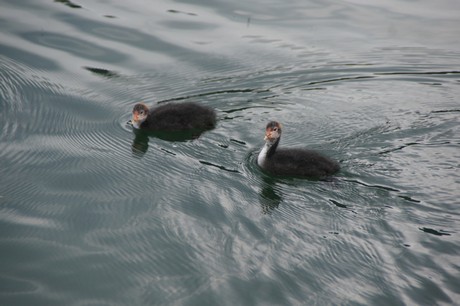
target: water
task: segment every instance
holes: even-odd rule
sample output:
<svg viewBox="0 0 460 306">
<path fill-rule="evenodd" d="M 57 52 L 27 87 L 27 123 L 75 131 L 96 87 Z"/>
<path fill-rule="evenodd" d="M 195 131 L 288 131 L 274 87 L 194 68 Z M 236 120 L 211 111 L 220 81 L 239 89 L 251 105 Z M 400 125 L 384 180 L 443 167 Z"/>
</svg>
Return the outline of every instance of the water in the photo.
<svg viewBox="0 0 460 306">
<path fill-rule="evenodd" d="M 1 249 L 0 304 L 7 305 L 406 305 L 456 304 L 460 297 L 459 258 L 460 253 L 458 200 L 460 147 L 460 32 L 460 5 L 458 1 L 319 1 L 128 1 L 8 1 L 2 0 L 0 14 L 0 245 Z M 197 101 L 215 108 L 219 118 L 218 127 L 193 140 L 173 141 L 134 134 L 127 124 L 133 104 L 141 100 L 151 104 L 169 101 Z M 273 118 L 284 124 L 282 145 L 312 147 L 340 161 L 343 170 L 331 181 L 272 178 L 259 170 L 254 161 L 262 144 L 264 125 Z"/>
</svg>

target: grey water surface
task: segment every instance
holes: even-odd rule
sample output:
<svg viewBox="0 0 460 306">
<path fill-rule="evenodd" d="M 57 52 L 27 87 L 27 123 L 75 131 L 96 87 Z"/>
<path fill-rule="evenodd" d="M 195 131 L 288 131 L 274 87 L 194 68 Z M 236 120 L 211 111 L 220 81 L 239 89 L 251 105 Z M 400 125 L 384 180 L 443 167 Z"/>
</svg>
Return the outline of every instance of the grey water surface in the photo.
<svg viewBox="0 0 460 306">
<path fill-rule="evenodd" d="M 269 1 L 149 0 L 0 0 L 0 305 L 456 305 L 460 299 L 460 2 L 456 0 L 344 0 L 275 0 Z M 133 104 L 141 100 L 150 105 L 174 101 L 195 101 L 217 109 L 218 127 L 191 139 L 166 139 L 133 132 L 128 122 Z M 341 171 L 331 179 L 321 181 L 271 177 L 259 169 L 254 161 L 263 143 L 264 127 L 269 120 L 281 121 L 284 128 L 281 146 L 313 148 L 341 162 Z"/>
</svg>

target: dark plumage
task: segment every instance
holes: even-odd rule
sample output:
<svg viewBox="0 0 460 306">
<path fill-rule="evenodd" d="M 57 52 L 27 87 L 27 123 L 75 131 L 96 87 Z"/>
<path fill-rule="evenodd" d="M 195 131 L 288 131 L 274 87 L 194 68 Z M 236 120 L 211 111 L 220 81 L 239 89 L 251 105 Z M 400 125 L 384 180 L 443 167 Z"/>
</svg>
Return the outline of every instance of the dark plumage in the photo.
<svg viewBox="0 0 460 306">
<path fill-rule="evenodd" d="M 281 136 L 281 126 L 278 122 L 272 121 L 266 126 L 265 140 L 266 142 L 258 157 L 257 162 L 259 166 L 269 173 L 282 176 L 292 176 L 314 178 L 319 178 L 328 176 L 337 172 L 340 168 L 338 163 L 330 158 L 326 157 L 315 151 L 295 148 L 293 149 L 277 149 Z"/>
<path fill-rule="evenodd" d="M 209 107 L 200 105 L 192 102 L 188 102 L 184 103 L 171 103 L 163 105 L 150 109 L 143 103 L 136 104 L 133 109 L 132 123 L 134 128 L 143 130 L 169 132 L 193 130 L 208 130 L 214 128 L 216 124 L 216 115 L 213 109 Z"/>
</svg>

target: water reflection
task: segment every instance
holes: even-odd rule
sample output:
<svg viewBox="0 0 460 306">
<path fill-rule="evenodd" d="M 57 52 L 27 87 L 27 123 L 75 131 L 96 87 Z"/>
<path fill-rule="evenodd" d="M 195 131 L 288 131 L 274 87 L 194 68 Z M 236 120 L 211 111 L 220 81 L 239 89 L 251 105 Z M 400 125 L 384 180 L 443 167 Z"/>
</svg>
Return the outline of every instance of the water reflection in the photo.
<svg viewBox="0 0 460 306">
<path fill-rule="evenodd" d="M 114 71 L 108 70 L 108 69 L 93 67 L 87 67 L 89 66 L 83 67 L 83 68 L 97 75 L 107 78 L 119 77 L 119 74 Z"/>
<path fill-rule="evenodd" d="M 172 142 L 185 142 L 193 140 L 199 138 L 204 131 L 202 130 L 193 130 L 187 131 L 169 132 L 157 131 L 155 132 L 132 129 L 135 136 L 131 146 L 133 154 L 137 157 L 143 157 L 148 150 L 150 137 Z"/>
<path fill-rule="evenodd" d="M 78 38 L 61 33 L 57 33 L 41 31 L 30 31 L 20 34 L 22 38 L 32 43 L 43 46 L 67 52 L 75 56 L 100 62 L 109 62 L 118 63 L 126 60 L 127 56 L 114 50 L 92 43 L 88 40 L 78 39 Z"/>
<path fill-rule="evenodd" d="M 149 138 L 147 134 L 142 131 L 137 130 L 133 130 L 133 132 L 135 136 L 132 144 L 131 147 L 133 155 L 140 158 L 144 156 L 144 155 L 147 151 L 149 146 Z"/>
<path fill-rule="evenodd" d="M 196 16 L 198 15 L 194 13 L 179 11 L 174 9 L 170 9 L 168 10 L 167 11 L 167 12 L 177 14 L 184 14 L 192 16 Z"/>
<path fill-rule="evenodd" d="M 59 65 L 53 60 L 42 56 L 38 54 L 22 49 L 0 43 L 0 54 L 4 56 L 12 59 L 16 62 L 25 65 L 39 69 L 54 71 L 59 69 Z M 4 61 L 4 59 L 1 60 Z"/>
<path fill-rule="evenodd" d="M 63 13 L 54 16 L 59 20 L 74 27 L 84 33 L 89 37 L 92 36 L 97 38 L 125 44 L 129 46 L 146 50 L 150 52 L 158 52 L 173 58 L 184 59 L 201 67 L 206 64 L 221 65 L 222 63 L 220 58 L 205 52 L 195 51 L 165 40 L 152 34 L 146 34 L 137 29 L 129 28 L 124 26 L 102 22 L 85 18 L 84 17 L 70 14 Z M 128 55 L 119 53 L 113 47 L 109 53 L 105 47 L 98 46 L 88 41 L 84 41 L 71 37 L 52 33 L 34 32 L 23 34 L 24 38 L 38 44 L 66 51 L 75 55 L 104 62 L 108 62 L 119 63 L 124 61 Z M 197 30 L 203 29 L 200 25 Z M 208 25 L 204 29 L 209 30 Z"/>
<path fill-rule="evenodd" d="M 275 176 L 271 176 L 259 170 L 261 181 L 259 195 L 259 200 L 263 214 L 271 214 L 273 210 L 277 209 L 279 205 L 284 199 L 282 191 L 292 187 L 296 190 L 298 190 L 302 183 L 300 182 L 310 182 L 316 184 L 326 184 L 329 186 L 334 187 L 339 181 L 339 179 L 335 177 L 328 177 L 319 179 L 309 178 L 281 177 Z M 328 200 L 338 207 L 343 208 L 347 208 L 348 205 L 342 204 L 334 200 L 330 199 Z M 255 167 L 259 167 L 256 164 Z"/>
<path fill-rule="evenodd" d="M 81 6 L 76 4 L 68 0 L 54 0 L 54 2 L 56 2 L 64 4 L 69 7 L 72 8 L 74 8 L 79 9 L 83 7 Z"/>
<path fill-rule="evenodd" d="M 274 210 L 278 207 L 282 200 L 282 197 L 279 191 L 277 191 L 275 187 L 276 185 L 276 180 L 272 178 L 266 176 L 262 178 L 262 181 L 259 196 L 259 201 L 261 206 L 261 210 L 263 214 L 271 214 L 273 210 Z"/>
<path fill-rule="evenodd" d="M 409 0 L 381 1 L 370 7 L 357 1 L 270 2 L 231 2 L 202 0 L 157 1 L 154 8 L 144 2 L 105 1 L 88 5 L 89 1 L 3 1 L 0 13 L 2 40 L 0 47 L 0 201 L 4 207 L 1 222 L 4 271 L 0 277 L 0 298 L 5 305 L 68 305 L 78 297 L 80 304 L 149 304 L 210 304 L 227 299 L 241 305 L 270 304 L 402 304 L 452 304 L 460 286 L 455 274 L 460 244 L 456 230 L 459 173 L 458 41 L 451 7 L 441 16 L 442 6 L 419 17 L 424 4 L 408 14 Z M 256 127 L 265 125 L 268 116 L 298 127 L 299 133 L 286 135 L 286 145 L 320 147 L 346 163 L 338 183 L 269 177 L 254 162 L 262 142 Z M 203 100 L 221 113 L 219 127 L 211 133 L 148 133 L 125 126 L 131 101 L 143 99 L 158 101 Z M 399 2 L 406 18 L 395 11 Z"/>
<path fill-rule="evenodd" d="M 424 228 L 419 228 L 419 230 L 423 231 L 423 232 L 431 234 L 437 236 L 449 236 L 451 235 L 450 232 L 443 230 L 436 230 L 431 228 L 423 227 Z"/>
<path fill-rule="evenodd" d="M 270 214 L 277 208 L 278 208 L 283 199 L 282 194 L 280 190 L 277 185 L 282 182 L 280 178 L 275 177 L 271 176 L 264 172 L 262 170 L 257 164 L 257 156 L 259 152 L 259 149 L 255 149 L 250 152 L 246 157 L 244 163 L 245 171 L 248 181 L 249 179 L 248 185 L 253 186 L 258 195 L 258 199 L 262 214 Z"/>
</svg>

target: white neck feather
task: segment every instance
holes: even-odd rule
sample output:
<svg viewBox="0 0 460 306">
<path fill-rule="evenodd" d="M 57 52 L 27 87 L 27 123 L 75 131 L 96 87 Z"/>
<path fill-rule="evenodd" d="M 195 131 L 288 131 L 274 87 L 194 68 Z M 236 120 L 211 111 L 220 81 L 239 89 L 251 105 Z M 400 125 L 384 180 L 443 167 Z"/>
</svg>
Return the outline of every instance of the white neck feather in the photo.
<svg viewBox="0 0 460 306">
<path fill-rule="evenodd" d="M 137 129 L 141 128 L 140 127 L 141 122 L 137 121 L 136 122 L 132 121 L 132 124 L 133 128 Z"/>
<path fill-rule="evenodd" d="M 262 167 L 266 160 L 266 158 L 268 151 L 270 148 L 272 144 L 271 144 L 268 142 L 266 142 L 259 154 L 257 160 L 257 164 Z"/>
</svg>

